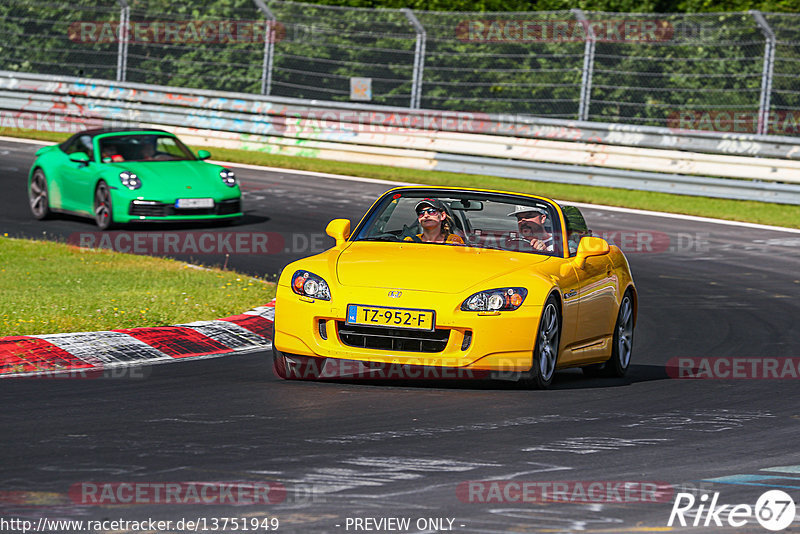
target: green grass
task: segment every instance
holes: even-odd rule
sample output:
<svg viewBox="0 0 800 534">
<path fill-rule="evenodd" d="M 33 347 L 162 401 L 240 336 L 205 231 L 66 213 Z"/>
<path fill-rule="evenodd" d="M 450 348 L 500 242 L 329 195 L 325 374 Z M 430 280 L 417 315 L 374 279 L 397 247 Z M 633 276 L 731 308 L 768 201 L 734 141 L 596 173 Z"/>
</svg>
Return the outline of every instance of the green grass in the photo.
<svg viewBox="0 0 800 534">
<path fill-rule="evenodd" d="M 384 180 L 462 187 L 476 187 L 536 194 L 566 201 L 582 202 L 725 219 L 796 228 L 800 228 L 800 207 L 791 205 L 687 196 L 650 192 L 510 179 L 487 176 L 428 171 L 299 157 L 269 154 L 262 152 L 217 148 L 211 147 L 213 159 L 232 162 L 374 178 Z M 5 128 L 0 128 L 0 135 L 34 138 L 60 142 L 69 135 L 64 134 Z M 192 147 L 196 149 L 209 147 Z"/>
<path fill-rule="evenodd" d="M 83 249 L 58 242 L 22 240 L 0 236 L 0 336 L 103 330 L 147 326 L 157 326 L 228 317 L 267 303 L 275 296 L 275 285 L 247 275 L 216 269 L 197 269 L 175 260 L 118 253 L 102 249 Z"/>
</svg>

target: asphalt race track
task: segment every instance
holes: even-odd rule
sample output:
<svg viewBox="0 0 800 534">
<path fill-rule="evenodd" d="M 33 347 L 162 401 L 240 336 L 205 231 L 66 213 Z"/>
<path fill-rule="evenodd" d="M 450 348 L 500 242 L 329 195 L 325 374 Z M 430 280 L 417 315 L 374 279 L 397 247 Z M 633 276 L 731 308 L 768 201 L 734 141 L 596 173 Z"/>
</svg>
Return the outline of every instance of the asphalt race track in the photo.
<svg viewBox="0 0 800 534">
<path fill-rule="evenodd" d="M 0 517 L 30 520 L 172 520 L 170 528 L 155 532 L 181 532 L 177 520 L 201 520 L 208 529 L 225 518 L 253 521 L 278 518 L 278 532 L 314 533 L 375 532 L 638 532 L 665 531 L 678 493 L 692 493 L 697 503 L 684 512 L 688 527 L 672 526 L 686 532 L 767 532 L 752 514 L 740 528 L 728 525 L 729 509 L 712 518 L 697 510 L 717 497 L 717 506 L 747 504 L 752 511 L 766 489 L 783 489 L 800 505 L 800 375 L 800 303 L 800 234 L 597 209 L 584 209 L 589 225 L 626 249 L 640 296 L 633 365 L 625 379 L 587 379 L 577 370 L 558 372 L 551 391 L 527 391 L 507 383 L 437 381 L 350 383 L 287 382 L 274 377 L 267 353 L 130 369 L 119 377 L 95 380 L 15 379 L 0 381 L 3 445 L 0 449 Z M 233 253 L 226 258 L 229 267 L 272 278 L 289 261 L 321 250 L 330 243 L 323 230 L 332 217 L 357 218 L 388 185 L 236 168 L 245 192 L 246 219 L 232 227 L 186 225 L 121 229 L 132 232 L 265 232 L 283 246 L 269 254 Z M 26 176 L 36 145 L 0 141 L 0 234 L 67 239 L 96 230 L 92 222 L 68 216 L 39 223 L 29 215 L 25 191 Z M 276 503 L 220 500 L 207 504 L 146 499 L 127 501 L 119 490 L 97 505 L 98 488 L 121 488 L 120 482 L 152 489 L 164 482 L 269 487 Z M 681 359 L 694 358 L 717 376 L 758 374 L 771 364 L 785 379 L 680 379 Z M 207 264 L 223 264 L 226 255 L 183 252 L 178 257 Z M 408 528 L 387 522 L 388 518 L 408 519 Z M 560 499 L 541 499 L 561 487 Z M 603 491 L 583 493 L 593 483 Z M 786 532 L 800 531 L 797 521 Z"/>
</svg>

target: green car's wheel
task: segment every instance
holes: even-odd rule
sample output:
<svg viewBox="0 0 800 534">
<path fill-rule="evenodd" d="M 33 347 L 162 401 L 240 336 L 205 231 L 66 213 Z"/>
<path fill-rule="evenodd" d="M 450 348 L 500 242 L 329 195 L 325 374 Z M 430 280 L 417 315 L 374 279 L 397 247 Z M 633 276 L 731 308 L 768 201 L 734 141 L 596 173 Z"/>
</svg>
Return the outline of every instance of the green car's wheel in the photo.
<svg viewBox="0 0 800 534">
<path fill-rule="evenodd" d="M 29 188 L 29 203 L 33 216 L 39 220 L 47 218 L 51 213 L 49 205 L 49 199 L 47 182 L 43 169 L 37 168 L 33 174 Z"/>
<path fill-rule="evenodd" d="M 560 339 L 560 317 L 556 299 L 550 296 L 543 307 L 533 353 L 532 367 L 523 384 L 536 389 L 546 389 L 552 382 L 557 362 Z"/>
<path fill-rule="evenodd" d="M 108 186 L 104 181 L 100 181 L 97 186 L 95 191 L 94 208 L 94 216 L 97 226 L 102 230 L 107 230 L 112 226 L 113 220 L 113 210 L 111 196 Z"/>
</svg>

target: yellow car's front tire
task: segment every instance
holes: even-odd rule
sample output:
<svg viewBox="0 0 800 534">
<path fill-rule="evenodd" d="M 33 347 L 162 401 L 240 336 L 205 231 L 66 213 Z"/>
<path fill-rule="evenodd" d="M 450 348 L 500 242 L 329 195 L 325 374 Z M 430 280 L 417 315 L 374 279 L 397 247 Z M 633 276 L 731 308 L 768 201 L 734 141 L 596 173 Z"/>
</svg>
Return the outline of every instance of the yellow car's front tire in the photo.
<svg viewBox="0 0 800 534">
<path fill-rule="evenodd" d="M 284 354 L 276 349 L 273 344 L 272 348 L 272 352 L 273 368 L 276 375 L 280 378 L 286 380 L 293 379 L 293 378 L 288 371 L 288 367 L 286 357 Z"/>
<path fill-rule="evenodd" d="M 322 374 L 322 365 L 324 359 L 309 357 L 305 357 L 288 355 L 276 349 L 273 344 L 272 350 L 273 368 L 276 375 L 282 379 L 287 380 L 316 380 L 320 378 Z"/>
<path fill-rule="evenodd" d="M 561 320 L 558 303 L 554 296 L 550 296 L 543 307 L 537 332 L 536 342 L 534 348 L 531 370 L 521 379 L 521 383 L 525 386 L 536 389 L 546 389 L 551 385 L 557 364 L 561 327 Z"/>
</svg>

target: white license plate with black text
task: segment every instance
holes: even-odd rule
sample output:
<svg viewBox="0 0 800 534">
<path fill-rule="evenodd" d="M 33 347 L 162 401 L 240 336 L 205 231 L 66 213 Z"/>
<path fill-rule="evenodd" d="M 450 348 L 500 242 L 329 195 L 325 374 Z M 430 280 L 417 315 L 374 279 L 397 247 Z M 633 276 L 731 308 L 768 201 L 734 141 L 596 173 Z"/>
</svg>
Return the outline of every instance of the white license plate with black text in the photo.
<svg viewBox="0 0 800 534">
<path fill-rule="evenodd" d="M 186 208 L 214 208 L 214 200 L 211 198 L 190 198 L 188 199 L 177 199 L 174 207 L 183 209 Z"/>
</svg>

